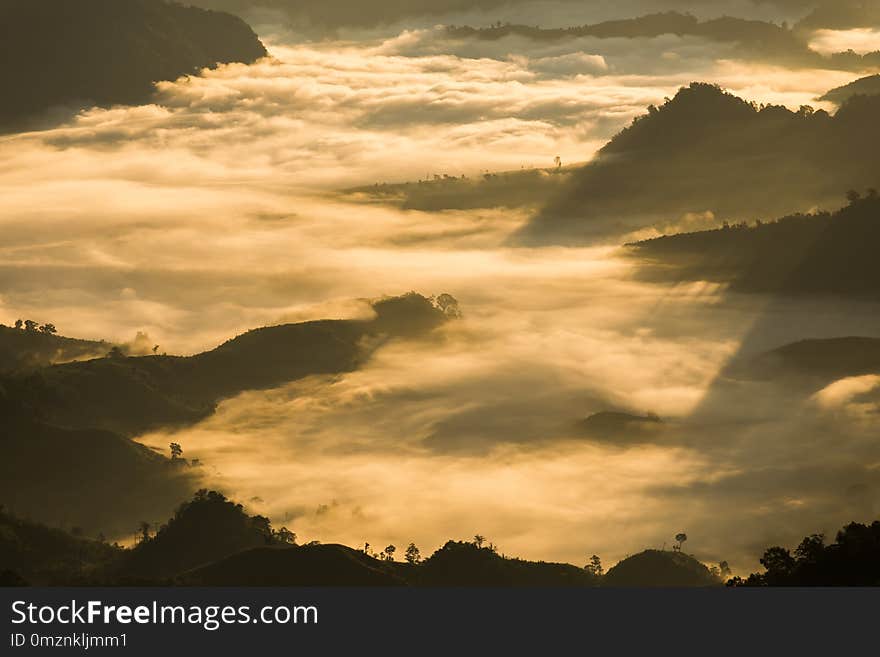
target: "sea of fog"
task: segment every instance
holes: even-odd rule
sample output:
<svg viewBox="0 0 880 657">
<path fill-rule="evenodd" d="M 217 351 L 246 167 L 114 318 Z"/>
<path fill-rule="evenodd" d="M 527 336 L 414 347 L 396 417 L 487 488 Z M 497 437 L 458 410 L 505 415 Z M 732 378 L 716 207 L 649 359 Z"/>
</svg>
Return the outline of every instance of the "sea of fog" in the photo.
<svg viewBox="0 0 880 657">
<path fill-rule="evenodd" d="M 229 64 L 198 77 L 159 84 L 156 105 L 92 109 L 48 130 L 0 137 L 0 322 L 26 317 L 53 322 L 64 335 L 124 341 L 143 331 L 167 353 L 196 354 L 252 327 L 311 319 L 367 316 L 367 299 L 407 292 L 452 293 L 464 315 L 427 340 L 389 343 L 361 370 L 336 377 L 314 377 L 268 392 L 249 392 L 222 403 L 214 417 L 183 431 L 154 433 L 139 439 L 164 451 L 173 439 L 202 464 L 206 483 L 296 531 L 301 540 L 399 546 L 415 541 L 425 554 L 449 539 L 484 534 L 508 555 L 583 563 L 594 552 L 608 563 L 687 531 L 690 550 L 706 561 L 728 560 L 741 569 L 753 568 L 767 541 L 789 542 L 878 510 L 849 489 L 856 483 L 875 488 L 880 465 L 851 389 L 803 399 L 749 386 L 729 391 L 717 379 L 722 367 L 747 344 L 755 352 L 808 336 L 879 333 L 876 307 L 823 307 L 731 295 L 712 283 L 660 286 L 636 278 L 633 263 L 614 247 L 513 249 L 504 240 L 530 216 L 530 208 L 429 212 L 408 211 L 339 194 L 340 188 L 447 174 L 464 175 L 586 161 L 608 138 L 646 108 L 693 80 L 714 81 L 749 99 L 798 107 L 854 75 L 822 70 L 796 72 L 728 60 L 722 46 L 670 36 L 633 43 L 584 39 L 543 46 L 511 39 L 477 45 L 449 42 L 441 30 L 427 28 L 374 40 L 294 44 L 275 34 L 268 39 L 273 57 L 251 66 Z M 660 440 L 587 441 L 578 429 L 578 421 L 603 410 L 658 415 L 668 427 Z"/>
</svg>

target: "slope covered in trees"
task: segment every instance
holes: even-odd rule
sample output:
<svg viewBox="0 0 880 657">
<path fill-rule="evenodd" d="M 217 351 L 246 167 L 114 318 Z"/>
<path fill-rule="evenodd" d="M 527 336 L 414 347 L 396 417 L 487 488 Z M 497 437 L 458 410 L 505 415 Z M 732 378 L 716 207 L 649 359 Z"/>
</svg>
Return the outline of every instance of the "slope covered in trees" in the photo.
<svg viewBox="0 0 880 657">
<path fill-rule="evenodd" d="M 12 127 L 55 106 L 77 107 L 95 105 L 144 103 L 151 97 L 154 82 L 172 79 L 221 63 L 236 62 L 250 63 L 266 55 L 266 50 L 248 25 L 236 16 L 160 0 L 0 0 L 0 85 L 4 90 L 4 101 L 0 106 L 0 127 Z"/>
<path fill-rule="evenodd" d="M 323 320 L 269 327 L 249 331 L 212 350 L 189 357 L 169 356 L 126 357 L 115 352 L 103 358 L 62 364 L 27 372 L 10 374 L 0 379 L 9 406 L 30 417 L 61 426 L 73 428 L 101 428 L 133 436 L 156 427 L 192 423 L 209 415 L 220 400 L 246 390 L 271 388 L 310 375 L 350 371 L 359 366 L 383 340 L 392 337 L 411 337 L 425 333 L 443 323 L 448 316 L 428 299 L 414 293 L 405 296 L 380 300 L 373 305 L 376 314 L 372 320 Z"/>
<path fill-rule="evenodd" d="M 875 119 L 880 106 L 880 96 L 854 96 L 833 115 L 803 107 L 798 113 L 779 106 L 757 107 L 712 85 L 693 83 L 659 108 L 652 107 L 603 147 L 593 161 L 574 174 L 563 193 L 545 206 L 513 239 L 520 244 L 564 243 L 573 244 L 611 238 L 649 226 L 671 227 L 688 215 L 710 213 L 717 220 L 739 221 L 803 211 L 835 203 L 848 189 L 876 187 L 880 176 L 880 162 L 875 156 L 880 143 L 880 125 Z"/>
<path fill-rule="evenodd" d="M 828 295 L 876 298 L 880 295 L 880 263 L 876 256 L 876 245 L 880 239 L 880 198 L 872 189 L 865 198 L 851 192 L 848 206 L 833 213 L 799 214 L 784 217 L 776 221 L 751 225 L 741 224 L 708 231 L 666 236 L 630 245 L 632 254 L 643 260 L 646 275 L 675 280 L 711 280 L 729 283 L 734 290 L 793 295 Z"/>
</svg>

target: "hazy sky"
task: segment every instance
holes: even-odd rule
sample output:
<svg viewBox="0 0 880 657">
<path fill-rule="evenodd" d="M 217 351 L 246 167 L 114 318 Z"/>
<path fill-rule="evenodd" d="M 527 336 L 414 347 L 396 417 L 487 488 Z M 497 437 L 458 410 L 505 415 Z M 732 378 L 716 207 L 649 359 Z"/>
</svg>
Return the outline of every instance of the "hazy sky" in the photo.
<svg viewBox="0 0 880 657">
<path fill-rule="evenodd" d="M 509 555 L 580 562 L 596 552 L 609 562 L 647 547 L 659 547 L 684 529 L 697 556 L 752 567 L 766 541 L 788 541 L 853 520 L 848 487 L 859 481 L 875 491 L 878 467 L 863 425 L 876 379 L 842 382 L 813 398 L 745 387 L 730 395 L 714 378 L 759 321 L 768 348 L 817 333 L 878 334 L 877 308 L 848 305 L 841 325 L 811 326 L 816 307 L 725 296 L 719 288 L 705 283 L 665 288 L 635 281 L 631 265 L 613 249 L 508 249 L 504 239 L 528 219 L 528 210 L 418 212 L 351 200 L 336 191 L 354 185 L 418 179 L 436 173 L 478 176 L 481 172 L 584 161 L 637 114 L 693 80 L 714 81 L 751 100 L 798 106 L 857 75 L 825 70 L 793 71 L 736 61 L 725 47 L 693 39 L 577 40 L 541 45 L 515 38 L 480 44 L 450 42 L 441 30 L 429 27 L 365 41 L 328 41 L 302 45 L 267 38 L 273 58 L 251 66 L 233 65 L 158 87 L 156 105 L 93 110 L 46 131 L 0 137 L 0 321 L 25 317 L 54 322 L 62 334 L 123 341 L 144 330 L 169 353 L 195 353 L 255 326 L 320 317 L 352 317 L 366 312 L 362 299 L 407 291 L 454 294 L 466 315 L 429 341 L 389 345 L 362 371 L 335 378 L 316 378 L 264 393 L 247 393 L 222 405 L 217 415 L 172 438 L 207 465 L 209 482 L 310 539 L 379 544 L 417 542 L 426 552 L 448 539 L 483 533 Z M 587 441 L 576 432 L 576 421 L 601 410 L 658 413 L 669 429 L 645 443 L 606 444 Z M 834 473 L 815 481 L 830 442 L 817 428 L 834 417 L 853 449 L 837 453 Z M 706 428 L 687 421 L 695 413 L 740 421 Z M 756 399 L 775 400 L 783 410 L 771 422 Z M 160 432 L 143 439 L 164 449 L 172 437 Z"/>
</svg>

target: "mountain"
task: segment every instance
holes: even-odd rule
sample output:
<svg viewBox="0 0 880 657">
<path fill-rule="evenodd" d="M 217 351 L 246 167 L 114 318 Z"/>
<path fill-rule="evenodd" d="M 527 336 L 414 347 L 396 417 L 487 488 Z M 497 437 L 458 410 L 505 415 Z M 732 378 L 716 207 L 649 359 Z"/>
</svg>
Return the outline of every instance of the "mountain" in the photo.
<svg viewBox="0 0 880 657">
<path fill-rule="evenodd" d="M 787 216 L 775 221 L 748 226 L 744 223 L 713 230 L 665 236 L 628 245 L 631 255 L 639 259 L 645 277 L 670 281 L 707 280 L 728 283 L 733 290 L 790 295 L 825 295 L 874 299 L 880 297 L 880 266 L 874 247 L 880 239 L 880 197 L 873 189 L 864 198 L 851 191 L 849 205 L 833 213 L 802 214 Z"/>
<path fill-rule="evenodd" d="M 222 63 L 235 62 L 249 63 L 267 55 L 266 50 L 248 25 L 236 16 L 158 0 L 0 0 L 0 84 L 5 92 L 0 109 L 0 127 L 16 128 L 58 106 L 72 109 L 94 105 L 141 104 L 150 100 L 155 81 L 170 80 Z"/>
<path fill-rule="evenodd" d="M 127 555 L 120 570 L 127 577 L 154 578 L 167 578 L 190 569 L 247 549 L 275 543 L 269 519 L 259 516 L 250 516 L 244 512 L 243 507 L 226 499 L 223 495 L 214 491 L 199 490 L 191 500 L 179 506 L 170 520 L 159 528 L 155 535 L 139 542 Z"/>
<path fill-rule="evenodd" d="M 493 548 L 477 546 L 473 543 L 450 541 L 419 565 L 411 580 L 418 586 L 523 587 L 565 587 L 598 585 L 598 578 L 584 569 L 568 564 L 534 562 L 504 557 L 497 554 Z"/>
<path fill-rule="evenodd" d="M 323 320 L 269 327 L 249 331 L 209 351 L 188 357 L 172 356 L 127 357 L 115 352 L 104 358 L 60 364 L 32 371 L 10 374 L 0 378 L 8 403 L 45 422 L 64 427 L 104 429 L 131 436 L 159 427 L 193 423 L 211 414 L 219 401 L 245 390 L 268 389 L 310 375 L 353 371 L 387 338 L 420 336 L 446 321 L 447 315 L 427 298 L 413 294 L 380 300 L 373 304 L 375 318 L 368 320 Z"/>
<path fill-rule="evenodd" d="M 602 585 L 608 587 L 702 587 L 719 586 L 722 582 L 703 564 L 691 556 L 679 551 L 644 550 L 644 552 L 628 557 L 611 568 L 605 576 Z"/>
<path fill-rule="evenodd" d="M 87 359 L 105 355 L 113 346 L 100 341 L 83 340 L 64 337 L 36 329 L 30 330 L 21 329 L 0 325 L 0 373 L 11 370 L 44 367 L 55 363 L 81 359 Z"/>
<path fill-rule="evenodd" d="M 858 79 L 846 85 L 831 90 L 818 99 L 824 101 L 832 102 L 838 105 L 842 105 L 854 96 L 861 95 L 880 95 L 880 74 L 876 74 Z"/>
<path fill-rule="evenodd" d="M 593 161 L 574 174 L 562 193 L 550 202 L 512 238 L 516 244 L 579 244 L 612 239 L 652 225 L 665 233 L 694 214 L 732 222 L 808 210 L 835 202 L 847 189 L 875 187 L 880 179 L 880 163 L 875 155 L 880 143 L 880 125 L 875 118 L 880 108 L 880 97 L 855 96 L 842 105 L 835 115 L 803 107 L 798 113 L 779 106 L 758 107 L 709 84 L 693 83 L 659 108 L 652 107 L 603 147 Z"/>
</svg>

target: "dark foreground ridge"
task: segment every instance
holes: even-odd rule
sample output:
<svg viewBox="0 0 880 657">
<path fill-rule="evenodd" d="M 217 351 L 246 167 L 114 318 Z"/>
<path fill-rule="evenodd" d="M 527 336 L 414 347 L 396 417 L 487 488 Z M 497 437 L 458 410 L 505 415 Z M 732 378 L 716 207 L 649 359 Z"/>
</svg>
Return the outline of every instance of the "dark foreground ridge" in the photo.
<svg viewBox="0 0 880 657">
<path fill-rule="evenodd" d="M 48 118 L 48 109 L 73 110 L 94 105 L 143 104 L 151 98 L 154 82 L 174 79 L 222 63 L 238 62 L 249 63 L 267 55 L 265 48 L 248 25 L 236 16 L 158 0 L 0 0 L 0 85 L 4 90 L 4 101 L 0 105 L 0 130 L 27 126 L 30 119 Z"/>
<path fill-rule="evenodd" d="M 840 531 L 834 544 L 826 545 L 821 535 L 808 536 L 793 553 L 781 547 L 768 548 L 761 561 L 767 572 L 729 579 L 727 563 L 710 568 L 680 550 L 648 550 L 624 559 L 604 574 L 599 557 L 594 555 L 586 566 L 529 561 L 503 556 L 480 535 L 472 541 L 449 541 L 424 561 L 414 543 L 405 550 L 403 562 L 395 559 L 396 547 L 388 546 L 381 553 L 334 544 L 310 543 L 298 546 L 296 534 L 285 527 L 276 530 L 266 517 L 248 515 L 243 508 L 215 491 L 199 490 L 192 500 L 181 505 L 169 521 L 156 529 L 144 521 L 137 526 L 138 540 L 131 549 L 83 537 L 79 529 L 70 533 L 20 518 L 0 509 L 0 585 L 166 585 L 189 586 L 399 586 L 438 587 L 718 587 L 727 579 L 728 586 L 825 585 L 863 586 L 880 584 L 880 521 L 868 526 L 852 523 Z M 683 534 L 676 537 L 679 543 L 687 538 Z"/>
</svg>

